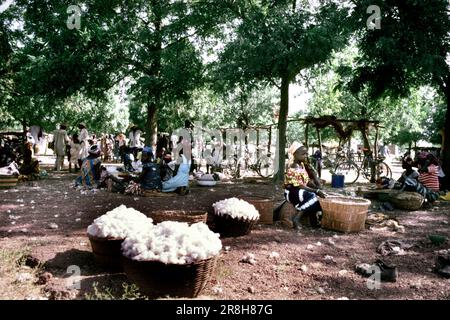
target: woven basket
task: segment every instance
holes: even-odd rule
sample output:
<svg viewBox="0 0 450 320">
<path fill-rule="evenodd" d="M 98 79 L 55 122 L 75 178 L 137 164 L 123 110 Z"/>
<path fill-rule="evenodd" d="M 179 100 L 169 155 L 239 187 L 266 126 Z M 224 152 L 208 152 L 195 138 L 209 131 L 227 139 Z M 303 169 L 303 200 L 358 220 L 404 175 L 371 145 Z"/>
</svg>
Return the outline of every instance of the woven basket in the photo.
<svg viewBox="0 0 450 320">
<path fill-rule="evenodd" d="M 274 202 L 272 199 L 263 197 L 255 196 L 240 196 L 239 198 L 255 206 L 255 207 L 258 211 L 260 215 L 259 222 L 261 224 L 273 224 L 273 212 Z"/>
<path fill-rule="evenodd" d="M 393 194 L 390 195 L 389 200 L 395 207 L 399 209 L 412 210 L 417 210 L 421 208 L 424 201 L 424 198 L 419 194 L 415 192 L 407 192 L 403 191 L 405 192 L 400 192 Z"/>
<path fill-rule="evenodd" d="M 103 268 L 110 270 L 118 271 L 122 271 L 121 258 L 121 245 L 124 239 L 120 238 L 102 238 L 93 236 L 88 234 L 95 260 L 97 264 Z"/>
<path fill-rule="evenodd" d="M 319 199 L 323 214 L 321 224 L 323 228 L 343 232 L 356 232 L 364 230 L 368 209 L 371 203 L 369 200 L 360 198 L 355 198 L 339 196 L 327 196 L 329 197 Z"/>
<path fill-rule="evenodd" d="M 8 188 L 16 187 L 18 182 L 18 177 L 13 175 L 0 175 L 0 189 L 5 188 L 5 189 Z"/>
<path fill-rule="evenodd" d="M 153 219 L 154 223 L 159 223 L 164 221 L 168 221 L 187 222 L 188 224 L 192 224 L 200 222 L 206 223 L 207 219 L 207 212 L 198 210 L 196 211 L 174 210 L 162 210 L 160 211 L 155 211 L 149 214 L 152 219 Z"/>
<path fill-rule="evenodd" d="M 167 264 L 157 261 L 136 261 L 122 256 L 122 264 L 126 274 L 130 281 L 136 284 L 142 292 L 150 298 L 154 298 L 167 296 L 172 297 L 188 297 L 193 298 L 198 296 L 201 291 L 205 288 L 211 277 L 215 269 L 218 256 L 195 263 L 182 265 L 176 264 Z"/>
<path fill-rule="evenodd" d="M 227 237 L 235 237 L 244 236 L 250 234 L 252 229 L 259 220 L 251 220 L 239 218 L 234 218 L 229 215 L 223 214 L 225 215 L 220 215 L 215 212 L 214 217 L 215 232 L 219 233 L 222 238 Z"/>
</svg>

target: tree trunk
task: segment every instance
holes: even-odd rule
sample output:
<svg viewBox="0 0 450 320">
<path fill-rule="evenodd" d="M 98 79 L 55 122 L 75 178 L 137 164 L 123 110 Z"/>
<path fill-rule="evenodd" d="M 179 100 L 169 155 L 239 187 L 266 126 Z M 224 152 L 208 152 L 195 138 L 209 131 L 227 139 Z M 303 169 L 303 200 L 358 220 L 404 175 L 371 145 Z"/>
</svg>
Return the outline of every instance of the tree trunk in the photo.
<svg viewBox="0 0 450 320">
<path fill-rule="evenodd" d="M 156 85 L 152 88 L 148 94 L 153 97 L 147 106 L 147 112 L 146 131 L 145 135 L 146 145 L 151 145 L 156 151 L 158 124 L 158 109 L 160 108 L 161 100 L 161 91 L 159 81 L 156 81 Z M 162 16 L 161 5 L 158 0 L 154 0 L 151 2 L 152 6 L 152 14 L 156 17 L 153 24 L 154 26 L 155 41 L 152 45 L 152 51 L 154 51 L 154 57 L 149 71 L 149 75 L 159 80 L 161 73 L 161 61 L 162 39 L 161 32 Z"/>
<path fill-rule="evenodd" d="M 283 76 L 281 83 L 281 89 L 280 106 L 278 124 L 278 145 L 277 143 L 278 151 L 278 170 L 274 177 L 274 182 L 276 183 L 284 180 L 285 163 L 286 133 L 288 112 L 289 110 L 289 80 L 287 76 Z"/>
<path fill-rule="evenodd" d="M 444 132 L 443 147 L 443 157 L 442 168 L 446 176 L 445 179 L 446 185 L 443 187 L 450 188 L 450 142 L 449 144 L 450 138 L 450 73 L 447 77 L 446 86 L 446 90 L 445 95 L 447 107 L 444 126 Z"/>
<path fill-rule="evenodd" d="M 152 102 L 147 105 L 147 116 L 146 127 L 147 129 L 145 133 L 145 139 L 146 143 L 144 143 L 148 146 L 152 146 L 153 150 L 156 150 L 157 139 L 157 135 L 158 127 L 157 122 L 158 116 L 157 118 L 158 110 L 158 103 L 154 102 Z"/>
</svg>

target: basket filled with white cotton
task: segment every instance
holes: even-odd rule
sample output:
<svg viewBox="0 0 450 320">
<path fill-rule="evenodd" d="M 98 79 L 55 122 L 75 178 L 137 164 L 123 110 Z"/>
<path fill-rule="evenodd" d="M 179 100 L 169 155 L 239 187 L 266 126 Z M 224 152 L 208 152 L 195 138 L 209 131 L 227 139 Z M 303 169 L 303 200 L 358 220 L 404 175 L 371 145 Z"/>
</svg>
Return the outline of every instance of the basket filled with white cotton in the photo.
<svg viewBox="0 0 450 320">
<path fill-rule="evenodd" d="M 166 221 L 158 224 L 152 228 L 151 232 L 135 234 L 126 238 L 122 244 L 122 264 L 128 279 L 139 287 L 140 291 L 150 298 L 167 297 L 197 297 L 206 286 L 214 272 L 216 264 L 222 245 L 219 235 L 214 233 L 203 223 L 190 224 L 182 222 Z"/>
<path fill-rule="evenodd" d="M 147 232 L 153 226 L 152 219 L 140 212 L 132 208 L 128 208 L 124 205 L 121 205 L 94 220 L 92 224 L 87 228 L 87 232 L 91 245 L 95 260 L 101 267 L 113 270 L 122 270 L 121 263 L 121 245 L 126 237 L 137 232 Z"/>
<path fill-rule="evenodd" d="M 214 217 L 215 231 L 219 233 L 221 237 L 237 237 L 250 234 L 252 229 L 261 216 L 255 206 L 244 200 L 235 198 L 224 199 L 213 204 L 214 212 Z"/>
</svg>

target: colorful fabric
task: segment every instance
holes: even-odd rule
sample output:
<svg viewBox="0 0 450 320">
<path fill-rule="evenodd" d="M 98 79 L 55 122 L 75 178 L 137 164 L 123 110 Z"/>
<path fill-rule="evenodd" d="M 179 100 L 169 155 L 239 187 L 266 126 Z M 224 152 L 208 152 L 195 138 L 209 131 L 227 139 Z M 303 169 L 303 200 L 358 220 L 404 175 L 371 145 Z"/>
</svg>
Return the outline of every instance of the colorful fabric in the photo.
<svg viewBox="0 0 450 320">
<path fill-rule="evenodd" d="M 99 182 L 100 172 L 97 172 L 100 166 L 101 161 L 97 158 L 85 158 L 83 161 L 81 168 L 80 175 L 77 179 L 77 183 L 78 185 L 82 185 L 86 187 L 95 187 L 98 183 Z"/>
<path fill-rule="evenodd" d="M 428 172 L 426 172 L 420 173 L 418 180 L 421 183 L 430 190 L 438 192 L 439 190 L 439 180 L 438 175 L 439 171 L 439 167 L 435 165 L 429 165 L 428 168 Z"/>
<path fill-rule="evenodd" d="M 306 170 L 303 166 L 300 166 L 296 168 L 289 168 L 286 173 L 285 178 L 285 185 L 291 185 L 294 187 L 305 186 L 309 182 L 309 178 L 308 174 Z"/>
</svg>

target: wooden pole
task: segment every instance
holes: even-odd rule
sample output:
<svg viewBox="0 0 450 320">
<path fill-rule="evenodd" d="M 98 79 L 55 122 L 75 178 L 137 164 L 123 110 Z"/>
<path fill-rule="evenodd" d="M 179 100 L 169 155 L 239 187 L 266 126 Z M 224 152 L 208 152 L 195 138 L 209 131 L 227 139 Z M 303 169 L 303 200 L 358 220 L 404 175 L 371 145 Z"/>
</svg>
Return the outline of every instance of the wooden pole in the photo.
<svg viewBox="0 0 450 320">
<path fill-rule="evenodd" d="M 305 143 L 304 143 L 307 150 L 308 150 L 308 155 L 309 153 L 309 148 L 308 139 L 308 135 L 309 123 L 306 123 L 305 132 Z"/>
<path fill-rule="evenodd" d="M 317 136 L 318 139 L 319 149 L 321 157 L 322 157 L 323 153 L 322 152 L 322 144 L 320 130 L 317 126 L 316 128 Z M 320 159 L 316 159 L 316 170 L 318 174 L 319 178 L 321 178 L 321 166 L 319 162 L 322 160 Z"/>
<path fill-rule="evenodd" d="M 322 154 L 322 145 L 321 136 L 320 129 L 316 127 L 317 136 L 318 140 L 319 148 L 320 153 Z"/>
<path fill-rule="evenodd" d="M 378 170 L 375 170 L 375 162 L 378 157 L 378 146 L 379 130 L 378 126 L 375 126 L 376 132 L 375 137 L 375 141 L 373 149 L 373 160 L 374 160 L 371 167 L 371 178 L 370 182 L 374 183 L 378 177 Z"/>
</svg>

